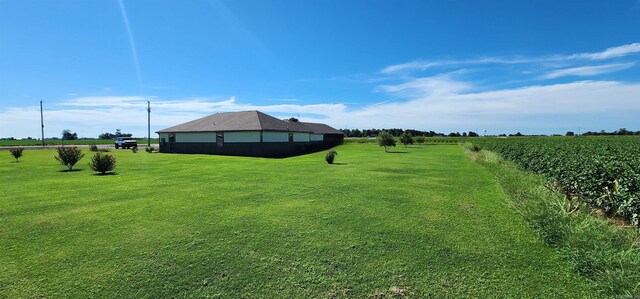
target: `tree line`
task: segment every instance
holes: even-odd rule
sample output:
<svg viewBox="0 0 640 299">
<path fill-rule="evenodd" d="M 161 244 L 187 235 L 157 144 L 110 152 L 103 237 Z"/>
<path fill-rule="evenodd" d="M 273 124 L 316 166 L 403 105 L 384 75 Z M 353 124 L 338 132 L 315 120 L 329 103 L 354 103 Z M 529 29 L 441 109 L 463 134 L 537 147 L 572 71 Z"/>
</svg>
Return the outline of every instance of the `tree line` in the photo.
<svg viewBox="0 0 640 299">
<path fill-rule="evenodd" d="M 379 136 L 382 131 L 388 132 L 392 136 L 400 136 L 406 133 L 412 136 L 419 137 L 417 136 L 428 137 L 477 137 L 480 135 L 472 131 L 460 133 L 461 132 L 452 132 L 448 134 L 432 131 L 425 131 L 410 129 L 405 130 L 400 128 L 384 129 L 374 129 L 339 129 L 348 137 L 370 137 L 370 138 Z"/>
<path fill-rule="evenodd" d="M 603 130 L 596 132 L 588 131 L 582 134 L 584 136 L 597 136 L 618 135 L 640 135 L 640 131 L 632 131 L 628 130 L 625 128 L 621 128 L 619 129 L 611 132 L 607 132 Z M 566 132 L 569 133 L 573 133 L 571 132 Z"/>
</svg>

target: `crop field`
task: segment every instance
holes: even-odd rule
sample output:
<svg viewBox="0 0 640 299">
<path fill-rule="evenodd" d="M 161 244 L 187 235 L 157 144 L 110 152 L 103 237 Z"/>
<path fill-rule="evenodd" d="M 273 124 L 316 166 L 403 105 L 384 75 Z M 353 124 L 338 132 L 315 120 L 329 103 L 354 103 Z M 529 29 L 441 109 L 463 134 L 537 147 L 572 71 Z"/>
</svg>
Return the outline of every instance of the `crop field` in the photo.
<svg viewBox="0 0 640 299">
<path fill-rule="evenodd" d="M 508 199 L 491 172 L 467 158 L 461 145 L 419 145 L 395 148 L 390 154 L 373 144 L 350 144 L 337 147 L 338 155 L 334 166 L 324 163 L 324 152 L 283 159 L 274 159 L 113 151 L 118 163 L 115 175 L 96 176 L 87 165 L 92 152 L 76 165 L 77 171 L 66 172 L 53 158 L 54 150 L 26 151 L 18 164 L 7 152 L 0 151 L 0 178 L 3 183 L 3 195 L 0 199 L 0 298 L 116 297 L 315 298 L 449 297 L 576 298 L 595 297 L 600 293 L 555 250 L 542 242 L 522 217 L 507 204 Z"/>
<path fill-rule="evenodd" d="M 538 138 L 481 138 L 471 142 L 498 153 L 507 159 L 515 162 L 523 168 L 543 175 L 556 183 L 556 187 L 562 190 L 570 200 L 589 203 L 592 207 L 601 209 L 606 215 L 622 217 L 635 225 L 640 225 L 640 137 L 616 137 Z"/>
</svg>

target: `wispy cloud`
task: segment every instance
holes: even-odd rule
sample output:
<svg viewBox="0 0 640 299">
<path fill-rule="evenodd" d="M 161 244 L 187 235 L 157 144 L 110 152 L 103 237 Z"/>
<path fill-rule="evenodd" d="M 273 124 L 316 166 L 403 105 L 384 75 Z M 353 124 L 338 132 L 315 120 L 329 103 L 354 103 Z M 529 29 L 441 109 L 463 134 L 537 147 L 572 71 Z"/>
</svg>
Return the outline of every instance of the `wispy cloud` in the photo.
<svg viewBox="0 0 640 299">
<path fill-rule="evenodd" d="M 592 53 L 585 53 L 577 54 L 569 56 L 569 58 L 576 59 L 580 59 L 601 60 L 619 57 L 637 53 L 640 53 L 640 43 L 633 43 L 631 44 L 623 45 L 621 46 L 608 48 L 602 52 Z"/>
<path fill-rule="evenodd" d="M 473 59 L 453 60 L 418 60 L 405 63 L 388 66 L 379 71 L 383 74 L 394 74 L 421 71 L 434 68 L 456 66 L 478 65 L 491 64 L 552 64 L 562 62 L 570 62 L 574 63 L 586 60 L 602 60 L 618 58 L 638 53 L 640 53 L 640 43 L 633 43 L 620 46 L 608 48 L 600 52 L 590 53 L 580 53 L 568 55 L 553 55 L 536 57 L 516 56 L 508 56 L 482 57 Z"/>
<path fill-rule="evenodd" d="M 541 77 L 541 78 L 546 79 L 553 79 L 566 76 L 590 76 L 614 72 L 626 69 L 633 67 L 637 63 L 633 62 L 627 63 L 621 63 L 604 65 L 590 66 L 577 67 L 573 68 L 560 69 L 551 71 Z"/>
</svg>

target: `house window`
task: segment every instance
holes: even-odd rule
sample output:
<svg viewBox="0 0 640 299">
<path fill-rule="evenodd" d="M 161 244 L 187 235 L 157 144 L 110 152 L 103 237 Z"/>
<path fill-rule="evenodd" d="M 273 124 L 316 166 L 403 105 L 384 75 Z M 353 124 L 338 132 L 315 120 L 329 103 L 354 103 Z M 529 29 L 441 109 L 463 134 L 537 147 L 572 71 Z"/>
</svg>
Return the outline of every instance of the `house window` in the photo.
<svg viewBox="0 0 640 299">
<path fill-rule="evenodd" d="M 293 137 L 293 133 L 289 133 L 289 142 L 293 142 L 294 141 Z"/>
<path fill-rule="evenodd" d="M 222 148 L 223 147 L 224 139 L 223 135 L 222 133 L 218 133 L 216 136 L 216 143 L 218 148 Z"/>
<path fill-rule="evenodd" d="M 169 134 L 169 142 L 175 142 L 176 138 L 175 139 L 175 134 Z"/>
</svg>

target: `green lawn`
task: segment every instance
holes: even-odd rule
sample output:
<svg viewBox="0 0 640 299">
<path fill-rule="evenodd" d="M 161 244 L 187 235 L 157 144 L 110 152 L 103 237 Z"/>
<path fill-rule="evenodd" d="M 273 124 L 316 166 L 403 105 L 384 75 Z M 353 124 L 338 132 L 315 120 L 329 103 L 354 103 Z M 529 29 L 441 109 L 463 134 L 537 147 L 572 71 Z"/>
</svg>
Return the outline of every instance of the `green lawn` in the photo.
<svg viewBox="0 0 640 299">
<path fill-rule="evenodd" d="M 338 147 L 337 166 L 324 163 L 324 152 L 284 159 L 267 159 L 223 156 L 132 153 L 128 151 L 110 152 L 118 158 L 117 175 L 95 176 L 87 166 L 91 152 L 76 166 L 81 171 L 67 172 L 53 159 L 54 151 L 25 151 L 22 161 L 16 164 L 8 152 L 0 151 L 0 180 L 4 183 L 0 200 L 0 297 L 207 297 L 234 298 L 295 297 L 299 298 L 408 296 L 413 297 L 596 297 L 589 285 L 552 249 L 542 243 L 518 214 L 509 208 L 504 194 L 489 172 L 466 157 L 460 145 L 431 145 L 395 148 L 399 153 L 384 153 L 382 148 L 369 144 L 352 144 Z"/>
</svg>

